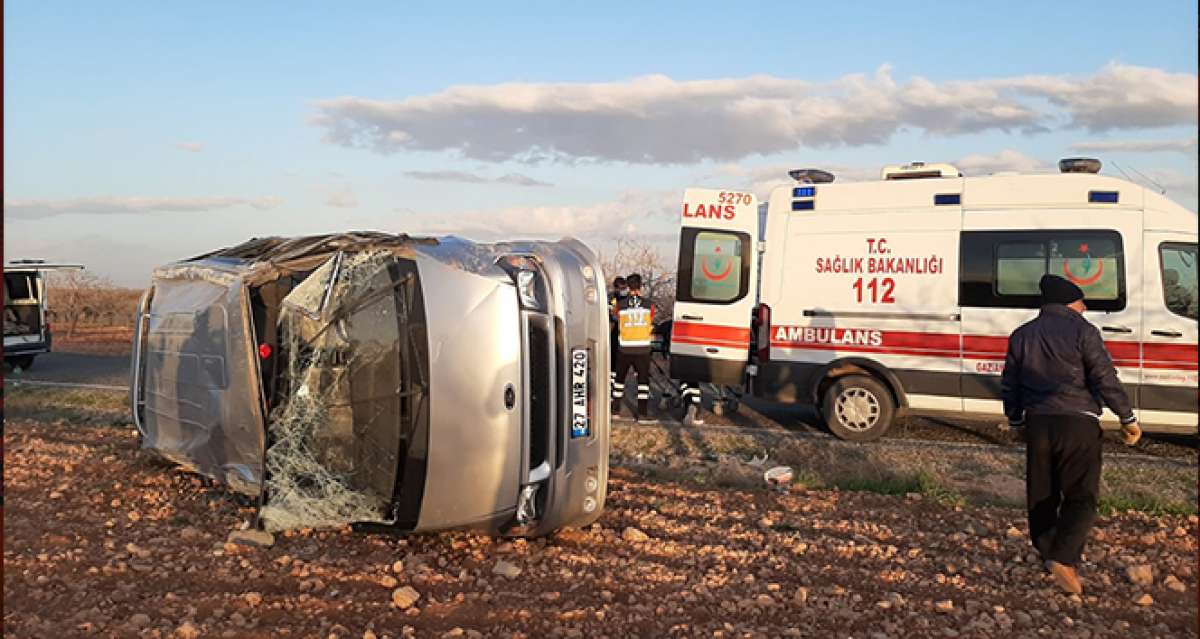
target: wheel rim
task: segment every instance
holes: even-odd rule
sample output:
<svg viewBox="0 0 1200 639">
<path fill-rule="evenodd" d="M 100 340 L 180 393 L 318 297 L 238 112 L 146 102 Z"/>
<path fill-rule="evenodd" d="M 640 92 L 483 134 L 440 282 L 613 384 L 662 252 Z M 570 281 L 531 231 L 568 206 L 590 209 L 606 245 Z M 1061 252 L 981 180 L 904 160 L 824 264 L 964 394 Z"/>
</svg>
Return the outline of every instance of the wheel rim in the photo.
<svg viewBox="0 0 1200 639">
<path fill-rule="evenodd" d="M 836 415 L 840 424 L 848 430 L 856 432 L 868 431 L 878 423 L 881 413 L 881 407 L 878 398 L 871 392 L 862 388 L 857 387 L 845 389 L 839 394 L 835 403 Z"/>
</svg>

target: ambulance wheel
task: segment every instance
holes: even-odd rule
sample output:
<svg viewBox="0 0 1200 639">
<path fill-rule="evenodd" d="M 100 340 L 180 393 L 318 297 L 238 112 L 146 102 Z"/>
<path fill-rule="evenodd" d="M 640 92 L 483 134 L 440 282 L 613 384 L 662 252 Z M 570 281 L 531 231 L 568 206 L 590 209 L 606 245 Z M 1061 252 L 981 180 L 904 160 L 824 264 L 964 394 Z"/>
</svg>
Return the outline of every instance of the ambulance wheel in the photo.
<svg viewBox="0 0 1200 639">
<path fill-rule="evenodd" d="M 886 387 L 870 376 L 852 375 L 837 379 L 829 386 L 824 395 L 822 405 L 822 414 L 831 432 L 842 440 L 861 442 L 873 441 L 881 437 L 890 426 L 895 413 L 895 406 L 891 394 Z"/>
</svg>

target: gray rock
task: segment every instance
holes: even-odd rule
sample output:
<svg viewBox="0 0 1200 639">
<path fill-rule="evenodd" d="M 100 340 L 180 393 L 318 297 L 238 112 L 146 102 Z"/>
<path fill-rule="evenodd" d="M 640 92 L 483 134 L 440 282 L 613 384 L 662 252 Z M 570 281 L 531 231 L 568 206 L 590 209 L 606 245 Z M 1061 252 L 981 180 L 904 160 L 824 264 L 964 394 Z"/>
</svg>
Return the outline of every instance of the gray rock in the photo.
<svg viewBox="0 0 1200 639">
<path fill-rule="evenodd" d="M 410 586 L 404 586 L 393 591 L 392 596 L 393 605 L 401 609 L 409 609 L 420 599 L 421 594 Z"/>
<path fill-rule="evenodd" d="M 492 569 L 492 573 L 498 575 L 511 579 L 515 578 L 521 574 L 522 570 L 521 568 L 511 563 L 504 560 L 499 560 Z"/>
<path fill-rule="evenodd" d="M 622 533 L 622 537 L 625 541 L 632 542 L 642 542 L 647 541 L 651 538 L 646 533 L 634 527 L 626 527 Z"/>
<path fill-rule="evenodd" d="M 1131 565 L 1126 570 L 1127 576 L 1132 583 L 1143 587 L 1152 585 L 1154 581 L 1153 569 L 1149 564 Z"/>
<path fill-rule="evenodd" d="M 251 529 L 247 530 L 236 530 L 231 532 L 227 539 L 227 543 L 233 543 L 255 547 L 271 547 L 274 543 L 274 537 L 272 533 L 260 530 Z"/>
</svg>

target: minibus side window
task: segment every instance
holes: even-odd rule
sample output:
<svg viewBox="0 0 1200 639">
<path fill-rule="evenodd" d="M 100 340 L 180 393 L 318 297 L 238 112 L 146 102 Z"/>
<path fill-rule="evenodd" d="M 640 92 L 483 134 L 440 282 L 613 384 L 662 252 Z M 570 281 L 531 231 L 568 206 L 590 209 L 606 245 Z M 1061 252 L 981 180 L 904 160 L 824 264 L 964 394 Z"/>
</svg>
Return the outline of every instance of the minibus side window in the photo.
<svg viewBox="0 0 1200 639">
<path fill-rule="evenodd" d="M 26 273 L 11 273 L 5 275 L 5 287 L 6 300 L 29 300 L 35 298 L 33 277 Z"/>
<path fill-rule="evenodd" d="M 1197 321 L 1198 315 L 1197 267 L 1197 244 L 1164 243 L 1159 245 L 1161 276 L 1165 304 L 1170 312 Z"/>
<path fill-rule="evenodd" d="M 1125 308 L 1126 300 L 1123 255 L 1120 235 L 1112 231 L 985 231 L 963 232 L 961 242 L 960 305 L 970 307 L 1003 308 L 1038 308 L 1041 303 L 1038 284 L 1041 277 L 1048 273 L 1065 277 L 1083 289 L 1088 307 L 1095 310 L 1118 311 Z"/>
<path fill-rule="evenodd" d="M 729 304 L 744 298 L 748 291 L 750 256 L 750 236 L 745 233 L 707 229 L 683 228 L 681 235 L 677 297 L 678 301 L 723 304 Z"/>
</svg>

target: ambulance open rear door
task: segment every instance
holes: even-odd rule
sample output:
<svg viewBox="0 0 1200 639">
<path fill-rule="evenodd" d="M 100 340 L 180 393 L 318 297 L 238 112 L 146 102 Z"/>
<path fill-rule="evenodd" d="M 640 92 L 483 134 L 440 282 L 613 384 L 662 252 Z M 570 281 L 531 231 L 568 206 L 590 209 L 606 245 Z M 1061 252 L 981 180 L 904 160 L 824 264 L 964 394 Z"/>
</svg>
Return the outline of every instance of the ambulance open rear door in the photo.
<svg viewBox="0 0 1200 639">
<path fill-rule="evenodd" d="M 706 189 L 687 189 L 682 208 L 676 299 L 674 308 L 670 352 L 671 377 L 679 380 L 732 386 L 743 384 L 751 343 L 751 320 L 755 305 L 755 284 L 757 277 L 758 206 L 752 193 Z"/>
</svg>

